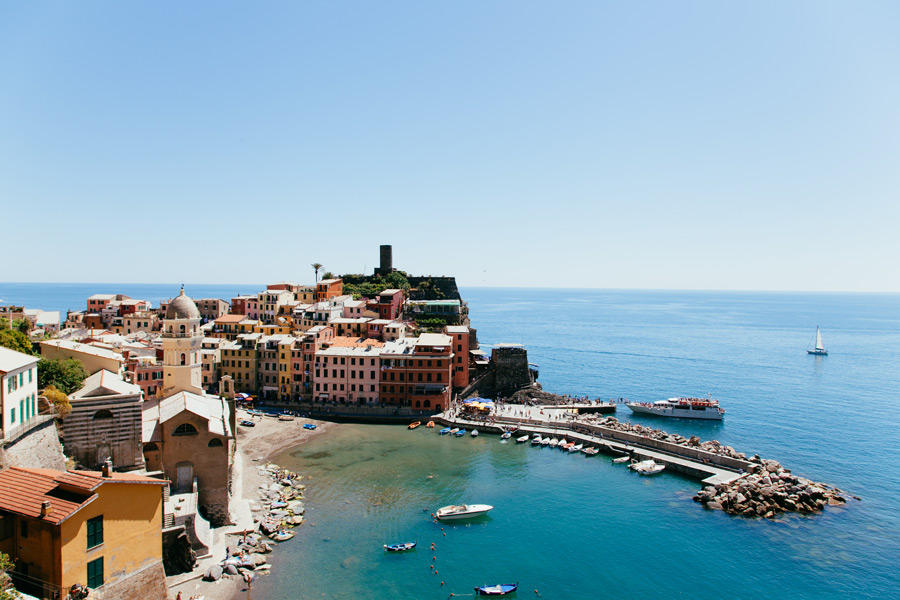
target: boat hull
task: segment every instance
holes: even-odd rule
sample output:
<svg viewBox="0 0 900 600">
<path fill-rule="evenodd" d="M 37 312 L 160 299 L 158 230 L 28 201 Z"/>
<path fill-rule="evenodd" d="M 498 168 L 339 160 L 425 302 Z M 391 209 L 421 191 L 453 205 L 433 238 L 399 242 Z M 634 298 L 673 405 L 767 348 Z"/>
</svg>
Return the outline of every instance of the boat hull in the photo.
<svg viewBox="0 0 900 600">
<path fill-rule="evenodd" d="M 824 356 L 828 354 L 828 352 L 824 350 L 807 350 L 807 353 L 811 355 L 815 355 Z"/>
<path fill-rule="evenodd" d="M 647 406 L 639 404 L 629 403 L 625 405 L 633 412 L 639 414 L 645 414 L 662 417 L 698 419 L 707 420 L 722 420 L 725 414 L 716 409 L 697 410 L 685 409 L 678 409 L 670 407 L 665 407 Z"/>
</svg>

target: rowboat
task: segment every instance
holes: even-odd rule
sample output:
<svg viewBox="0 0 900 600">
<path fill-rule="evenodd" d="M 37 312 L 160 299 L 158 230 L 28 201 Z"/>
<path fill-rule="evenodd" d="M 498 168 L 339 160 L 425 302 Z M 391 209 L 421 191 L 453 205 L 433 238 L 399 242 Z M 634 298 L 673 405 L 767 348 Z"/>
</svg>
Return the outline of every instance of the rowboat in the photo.
<svg viewBox="0 0 900 600">
<path fill-rule="evenodd" d="M 487 585 L 474 588 L 477 595 L 488 596 L 496 596 L 509 594 L 515 592 L 518 586 L 518 582 L 514 584 L 498 584 L 489 586 Z"/>
<path fill-rule="evenodd" d="M 536 446 L 537 446 L 541 445 L 543 441 L 541 437 L 538 434 L 538 436 L 532 439 L 531 441 L 531 445 Z"/>
<path fill-rule="evenodd" d="M 567 451 L 571 453 L 580 451 L 585 446 L 581 443 L 580 443 L 576 445 L 570 445 L 570 446 Z"/>
<path fill-rule="evenodd" d="M 456 437 L 461 437 L 465 435 L 466 431 L 466 429 L 460 429 L 456 431 L 454 435 L 458 436 Z M 452 430 L 451 433 L 453 433 Z"/>
<path fill-rule="evenodd" d="M 417 421 L 412 423 L 411 422 L 408 426 L 408 429 L 412 430 L 420 426 L 421 424 L 421 422 Z"/>
<path fill-rule="evenodd" d="M 477 429 L 473 429 L 471 433 L 472 438 L 473 437 L 477 437 L 479 434 L 478 430 Z"/>
<path fill-rule="evenodd" d="M 549 443 L 550 447 L 557 447 L 559 443 L 559 440 L 556 438 L 552 438 Z"/>
<path fill-rule="evenodd" d="M 293 415 L 285 414 L 280 414 L 277 418 L 281 421 L 291 421 L 295 420 Z"/>
<path fill-rule="evenodd" d="M 620 464 L 628 462 L 630 460 L 630 456 L 623 456 L 618 458 L 612 459 L 612 463 Z"/>
<path fill-rule="evenodd" d="M 595 447 L 586 447 L 582 449 L 582 453 L 588 456 L 593 456 L 599 453 L 599 449 Z"/>
<path fill-rule="evenodd" d="M 529 436 L 528 435 L 524 435 L 516 439 L 517 444 L 518 443 L 523 443 L 528 441 L 529 440 Z"/>
<path fill-rule="evenodd" d="M 512 436 L 511 432 L 507 431 L 508 432 L 505 432 L 501 435 L 501 439 L 508 439 Z"/>
<path fill-rule="evenodd" d="M 445 435 L 451 433 L 452 430 L 448 427 L 442 428 L 439 432 L 440 435 Z"/>
<path fill-rule="evenodd" d="M 455 428 L 450 429 L 449 433 L 454 435 L 458 433 L 460 429 L 457 427 L 453 427 Z"/>
<path fill-rule="evenodd" d="M 559 442 L 557 447 L 561 449 L 565 449 L 568 443 L 568 441 L 564 438 L 562 438 Z"/>
<path fill-rule="evenodd" d="M 426 428 L 434 428 L 435 426 L 435 425 L 434 421 L 430 421 L 426 424 Z"/>
<path fill-rule="evenodd" d="M 550 444 L 551 440 L 552 439 L 548 437 L 544 437 L 540 442 L 541 446 L 547 446 Z"/>
<path fill-rule="evenodd" d="M 413 542 L 409 542 L 397 544 L 389 545 L 383 545 L 384 549 L 389 552 L 400 552 L 410 550 L 414 548 L 417 544 L 417 540 Z"/>
</svg>

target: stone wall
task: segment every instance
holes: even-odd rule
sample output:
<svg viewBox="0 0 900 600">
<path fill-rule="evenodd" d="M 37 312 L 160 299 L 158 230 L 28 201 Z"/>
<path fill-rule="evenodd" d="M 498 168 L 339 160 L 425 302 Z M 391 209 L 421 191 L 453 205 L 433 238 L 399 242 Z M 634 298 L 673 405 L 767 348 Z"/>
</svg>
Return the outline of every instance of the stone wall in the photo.
<svg viewBox="0 0 900 600">
<path fill-rule="evenodd" d="M 528 364 L 527 352 L 524 348 L 516 346 L 506 347 L 501 346 L 493 348 L 491 356 L 491 365 L 494 372 L 494 394 L 507 395 L 534 383 Z"/>
<path fill-rule="evenodd" d="M 102 600 L 164 600 L 168 599 L 168 593 L 162 561 L 157 560 L 137 570 L 126 574 L 122 578 L 106 583 L 102 588 Z"/>
<path fill-rule="evenodd" d="M 0 467 L 5 468 L 13 466 L 35 468 L 46 468 L 60 470 L 66 470 L 66 459 L 58 435 L 54 419 L 50 419 L 29 432 L 12 444 L 0 451 Z"/>
</svg>

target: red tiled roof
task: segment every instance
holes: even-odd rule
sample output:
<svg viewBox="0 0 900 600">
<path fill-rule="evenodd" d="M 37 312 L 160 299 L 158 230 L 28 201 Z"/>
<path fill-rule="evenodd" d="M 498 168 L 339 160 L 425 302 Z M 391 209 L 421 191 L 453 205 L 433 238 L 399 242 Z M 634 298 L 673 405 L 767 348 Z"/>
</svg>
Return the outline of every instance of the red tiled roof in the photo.
<svg viewBox="0 0 900 600">
<path fill-rule="evenodd" d="M 47 469 L 13 467 L 0 472 L 0 509 L 28 517 L 40 519 L 57 525 L 97 498 L 95 491 L 103 483 L 128 483 L 165 485 L 167 481 L 129 473 L 111 473 L 110 478 L 104 478 L 100 472 L 80 471 L 62 471 Z M 41 517 L 41 505 L 43 501 L 50 501 L 51 509 L 47 516 Z M 80 500 L 71 493 L 73 487 L 85 495 Z M 61 486 L 65 486 L 68 493 L 50 494 Z"/>
</svg>

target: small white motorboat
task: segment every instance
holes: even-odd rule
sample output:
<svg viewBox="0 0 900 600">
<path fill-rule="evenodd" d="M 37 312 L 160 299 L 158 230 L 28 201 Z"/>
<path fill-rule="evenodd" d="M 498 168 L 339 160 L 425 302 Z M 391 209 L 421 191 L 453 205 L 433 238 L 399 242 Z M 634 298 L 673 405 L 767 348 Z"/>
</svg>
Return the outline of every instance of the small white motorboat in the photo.
<svg viewBox="0 0 900 600">
<path fill-rule="evenodd" d="M 559 440 L 556 438 L 552 438 L 549 443 L 550 447 L 557 447 L 559 443 Z"/>
<path fill-rule="evenodd" d="M 568 452 L 572 453 L 581 451 L 583 449 L 584 445 L 583 443 L 580 443 L 576 445 L 572 445 L 568 448 Z"/>
<path fill-rule="evenodd" d="M 460 520 L 478 517 L 483 515 L 494 508 L 493 506 L 484 504 L 474 504 L 470 505 L 465 504 L 461 505 L 453 505 L 442 507 L 435 513 L 435 517 L 440 520 Z"/>
<path fill-rule="evenodd" d="M 547 437 L 545 437 L 541 439 L 541 446 L 548 446 L 551 442 L 551 438 Z"/>
<path fill-rule="evenodd" d="M 599 453 L 599 449 L 595 447 L 590 447 L 590 446 L 583 449 L 582 448 L 582 453 L 588 456 L 593 456 Z"/>
<path fill-rule="evenodd" d="M 533 438 L 531 441 L 531 445 L 536 446 L 538 446 L 542 444 L 543 440 L 539 435 L 538 436 Z"/>
<path fill-rule="evenodd" d="M 654 475 L 660 473 L 665 469 L 665 465 L 658 463 L 651 459 L 632 463 L 628 467 L 642 475 Z"/>
<path fill-rule="evenodd" d="M 476 437 L 480 434 L 479 433 L 477 429 L 473 429 L 471 433 L 471 437 Z"/>
<path fill-rule="evenodd" d="M 517 444 L 518 443 L 524 443 L 528 441 L 529 440 L 529 436 L 528 435 L 524 435 L 516 439 Z"/>
<path fill-rule="evenodd" d="M 568 442 L 565 438 L 563 438 L 559 441 L 558 446 L 561 449 L 565 449 Z"/>
<path fill-rule="evenodd" d="M 616 464 L 622 464 L 628 462 L 632 458 L 629 456 L 623 456 L 618 458 L 612 459 L 612 462 Z"/>
<path fill-rule="evenodd" d="M 450 429 L 449 433 L 453 435 L 457 434 L 458 433 L 460 429 L 457 427 Z"/>
</svg>

